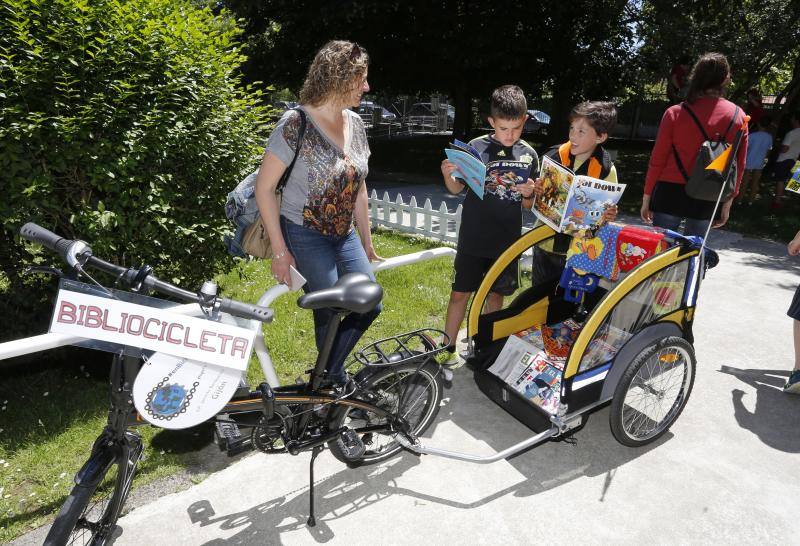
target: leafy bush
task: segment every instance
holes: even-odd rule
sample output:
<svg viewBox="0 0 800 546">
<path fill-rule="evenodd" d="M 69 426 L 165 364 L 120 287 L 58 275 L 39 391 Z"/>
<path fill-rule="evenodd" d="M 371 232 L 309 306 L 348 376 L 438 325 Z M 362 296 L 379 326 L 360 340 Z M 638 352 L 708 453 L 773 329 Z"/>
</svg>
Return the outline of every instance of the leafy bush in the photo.
<svg viewBox="0 0 800 546">
<path fill-rule="evenodd" d="M 224 196 L 255 162 L 268 112 L 258 104 L 259 93 L 241 85 L 237 69 L 244 59 L 235 42 L 240 32 L 228 13 L 215 14 L 190 0 L 0 0 L 0 170 L 4 195 L 0 201 L 0 286 L 6 284 L 7 295 L 0 294 L 0 336 L 12 338 L 35 327 L 26 316 L 36 316 L 42 298 L 53 293 L 19 274 L 23 266 L 41 259 L 24 246 L 14 234 L 25 221 L 34 221 L 66 237 L 78 237 L 90 242 L 96 254 L 124 265 L 148 263 L 163 277 L 195 287 L 200 279 L 211 277 L 228 260 L 221 242 L 228 225 L 223 213 Z"/>
</svg>

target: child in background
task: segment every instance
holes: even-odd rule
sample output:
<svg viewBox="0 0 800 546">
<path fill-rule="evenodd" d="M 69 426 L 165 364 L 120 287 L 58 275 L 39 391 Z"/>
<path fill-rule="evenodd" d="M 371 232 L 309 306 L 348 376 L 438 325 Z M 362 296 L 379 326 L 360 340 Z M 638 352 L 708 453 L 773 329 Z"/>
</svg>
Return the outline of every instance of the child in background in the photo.
<svg viewBox="0 0 800 546">
<path fill-rule="evenodd" d="M 749 197 L 747 201 L 747 205 L 752 205 L 754 201 L 758 199 L 760 181 L 767 154 L 772 147 L 773 140 L 769 129 L 772 122 L 771 117 L 764 115 L 755 125 L 756 131 L 749 135 L 748 148 L 745 163 L 745 169 L 737 202 L 740 203 L 744 201 L 749 188 Z"/>
<path fill-rule="evenodd" d="M 791 175 L 791 171 L 796 161 L 800 155 L 800 112 L 794 112 L 791 117 L 791 129 L 787 132 L 782 141 L 779 155 L 773 168 L 773 179 L 776 183 L 775 192 L 775 198 L 770 207 L 774 209 L 781 207 L 780 199 L 784 198 L 784 188 Z"/>
<path fill-rule="evenodd" d="M 490 267 L 503 251 L 521 236 L 522 220 L 522 207 L 531 208 L 534 182 L 529 178 L 525 183 L 512 186 L 510 191 L 495 183 L 494 176 L 501 176 L 497 171 L 502 169 L 501 161 L 521 161 L 530 164 L 531 172 L 539 172 L 538 156 L 533 148 L 520 138 L 528 116 L 526 99 L 522 90 L 516 85 L 505 85 L 492 91 L 489 123 L 494 130 L 492 134 L 474 139 L 469 144 L 477 150 L 487 168 L 483 201 L 473 191 L 468 191 L 464 199 L 456 255 L 454 265 L 455 273 L 445 321 L 445 332 L 450 340 L 448 366 L 459 363 L 455 350 L 456 340 L 471 294 L 477 290 Z M 503 271 L 489 293 L 483 312 L 487 313 L 500 309 L 504 297 L 513 294 L 518 286 L 517 262 L 513 262 Z M 454 163 L 444 160 L 440 166 L 446 188 L 456 195 L 466 187 L 460 179 Z"/>
<path fill-rule="evenodd" d="M 609 155 L 602 145 L 607 139 L 617 120 L 617 110 L 612 102 L 590 101 L 581 103 L 574 107 L 570 114 L 569 140 L 548 150 L 545 156 L 562 165 L 569 168 L 577 175 L 585 175 L 617 184 L 617 173 Z M 560 277 L 566 263 L 566 255 L 571 242 L 571 237 L 565 234 L 557 233 L 554 238 L 533 249 L 532 274 L 537 283 L 549 282 Z M 604 210 L 604 221 L 608 222 L 616 219 L 617 207 L 614 205 Z M 534 185 L 534 192 L 538 198 L 543 192 L 543 183 L 538 177 Z"/>
<path fill-rule="evenodd" d="M 784 388 L 784 392 L 796 394 L 800 394 L 800 285 L 799 285 L 794 296 L 793 300 L 787 313 L 793 319 L 794 359 L 795 357 L 794 368 Z M 788 245 L 788 253 L 792 256 L 797 256 L 800 252 L 800 230 Z"/>
</svg>

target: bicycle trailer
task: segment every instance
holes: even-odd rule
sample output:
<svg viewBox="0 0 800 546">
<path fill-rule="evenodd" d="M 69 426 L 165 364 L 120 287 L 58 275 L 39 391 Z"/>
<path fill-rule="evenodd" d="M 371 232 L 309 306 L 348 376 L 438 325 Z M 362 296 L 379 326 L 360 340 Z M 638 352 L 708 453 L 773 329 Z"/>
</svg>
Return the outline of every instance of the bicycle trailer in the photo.
<svg viewBox="0 0 800 546">
<path fill-rule="evenodd" d="M 537 434 L 497 454 L 482 456 L 452 452 L 418 444 L 406 446 L 414 451 L 482 463 L 496 461 L 552 438 L 560 437 L 580 427 L 589 412 L 610 403 L 611 430 L 618 441 L 631 447 L 650 443 L 664 434 L 681 413 L 691 393 L 695 372 L 692 327 L 699 289 L 706 270 L 717 264 L 718 256 L 697 237 L 686 237 L 668 230 L 614 223 L 602 227 L 592 239 L 573 239 L 565 268 L 559 278 L 535 278 L 538 268 L 531 264 L 549 247 L 557 233 L 545 225 L 525 233 L 495 261 L 475 295 L 468 316 L 467 329 L 472 351 L 468 363 L 474 370 L 474 380 L 485 395 Z M 516 261 L 520 268 L 520 286 L 498 311 L 483 313 L 490 290 L 502 271 Z"/>
</svg>

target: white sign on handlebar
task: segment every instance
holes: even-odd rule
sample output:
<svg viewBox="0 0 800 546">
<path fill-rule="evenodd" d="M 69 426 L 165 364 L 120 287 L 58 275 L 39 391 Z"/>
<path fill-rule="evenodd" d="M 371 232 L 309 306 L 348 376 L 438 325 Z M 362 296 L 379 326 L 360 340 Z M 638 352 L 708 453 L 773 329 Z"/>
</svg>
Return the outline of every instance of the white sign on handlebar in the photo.
<svg viewBox="0 0 800 546">
<path fill-rule="evenodd" d="M 253 347 L 255 331 L 232 325 L 191 317 L 152 307 L 80 293 L 62 288 L 59 292 L 49 331 L 151 350 L 242 371 L 246 369 Z"/>
</svg>

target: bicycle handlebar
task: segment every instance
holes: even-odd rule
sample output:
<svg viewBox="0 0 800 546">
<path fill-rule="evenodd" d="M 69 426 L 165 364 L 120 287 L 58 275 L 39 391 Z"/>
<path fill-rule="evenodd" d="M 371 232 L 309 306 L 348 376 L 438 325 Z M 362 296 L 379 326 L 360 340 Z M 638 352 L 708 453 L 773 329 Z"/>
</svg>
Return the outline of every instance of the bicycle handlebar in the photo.
<svg viewBox="0 0 800 546">
<path fill-rule="evenodd" d="M 64 261 L 68 261 L 68 253 L 69 247 L 73 244 L 74 240 L 65 239 L 46 229 L 31 222 L 27 222 L 20 230 L 20 235 L 24 238 L 33 242 L 39 243 L 58 254 Z"/>
<path fill-rule="evenodd" d="M 71 266 L 80 268 L 79 256 L 85 260 L 85 265 L 101 270 L 116 276 L 124 283 L 131 287 L 135 282 L 140 270 L 132 268 L 126 268 L 108 262 L 92 255 L 90 246 L 82 241 L 66 239 L 30 221 L 21 227 L 20 234 L 25 239 L 38 243 L 55 252 L 66 262 Z M 222 312 L 248 319 L 252 319 L 262 322 L 270 322 L 274 315 L 272 309 L 253 304 L 225 298 L 217 298 L 216 302 Z M 192 303 L 200 303 L 200 296 L 167 282 L 161 280 L 152 275 L 147 275 L 142 282 L 142 286 L 148 289 Z"/>
</svg>

